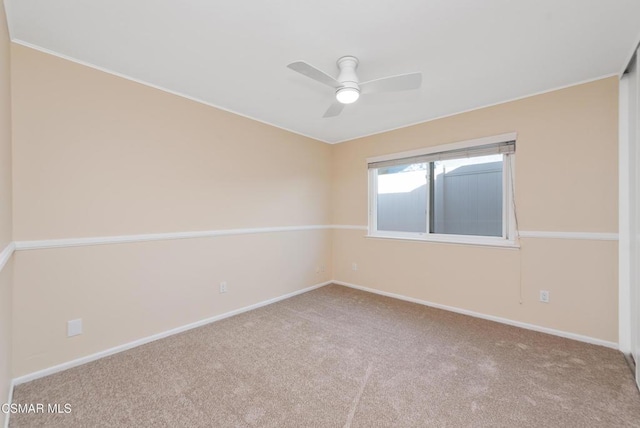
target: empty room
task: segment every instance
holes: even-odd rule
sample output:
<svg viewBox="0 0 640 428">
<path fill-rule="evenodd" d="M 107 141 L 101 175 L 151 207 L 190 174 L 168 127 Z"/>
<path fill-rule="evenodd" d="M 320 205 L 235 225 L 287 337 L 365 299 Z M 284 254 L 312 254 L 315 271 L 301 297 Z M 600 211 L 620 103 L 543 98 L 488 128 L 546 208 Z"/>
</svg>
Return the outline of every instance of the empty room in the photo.
<svg viewBox="0 0 640 428">
<path fill-rule="evenodd" d="M 0 427 L 640 427 L 640 52 L 640 1 L 566 0 L 246 1 L 3 0 L 0 4 Z"/>
</svg>

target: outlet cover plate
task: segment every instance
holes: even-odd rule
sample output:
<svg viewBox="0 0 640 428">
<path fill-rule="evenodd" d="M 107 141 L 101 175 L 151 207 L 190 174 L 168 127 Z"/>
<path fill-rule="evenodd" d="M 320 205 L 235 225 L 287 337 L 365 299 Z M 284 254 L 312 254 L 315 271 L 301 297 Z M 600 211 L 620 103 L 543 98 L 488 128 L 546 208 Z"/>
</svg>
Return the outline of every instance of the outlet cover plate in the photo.
<svg viewBox="0 0 640 428">
<path fill-rule="evenodd" d="M 550 298 L 550 294 L 549 291 L 544 290 L 540 290 L 540 301 L 544 303 L 549 303 Z"/>
<path fill-rule="evenodd" d="M 82 334 L 82 319 L 75 319 L 73 320 L 69 320 L 67 324 L 67 333 L 68 337 L 76 336 Z"/>
</svg>

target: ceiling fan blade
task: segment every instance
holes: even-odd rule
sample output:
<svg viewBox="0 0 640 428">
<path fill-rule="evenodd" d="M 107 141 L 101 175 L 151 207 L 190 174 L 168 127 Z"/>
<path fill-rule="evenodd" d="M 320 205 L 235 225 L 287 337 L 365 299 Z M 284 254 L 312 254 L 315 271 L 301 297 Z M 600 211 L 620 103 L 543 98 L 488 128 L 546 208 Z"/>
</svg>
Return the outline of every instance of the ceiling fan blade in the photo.
<svg viewBox="0 0 640 428">
<path fill-rule="evenodd" d="M 289 68 L 310 78 L 319 82 L 335 88 L 341 85 L 339 81 L 322 71 L 303 61 L 296 61 L 286 66 Z"/>
<path fill-rule="evenodd" d="M 398 91 L 416 89 L 420 88 L 422 81 L 422 75 L 419 71 L 414 73 L 411 73 L 387 77 L 361 83 L 359 86 L 362 93 L 374 93 L 381 92 Z"/>
<path fill-rule="evenodd" d="M 328 108 L 328 109 L 323 116 L 323 118 L 333 117 L 337 116 L 341 113 L 343 109 L 345 104 L 340 103 L 336 101 Z"/>
</svg>

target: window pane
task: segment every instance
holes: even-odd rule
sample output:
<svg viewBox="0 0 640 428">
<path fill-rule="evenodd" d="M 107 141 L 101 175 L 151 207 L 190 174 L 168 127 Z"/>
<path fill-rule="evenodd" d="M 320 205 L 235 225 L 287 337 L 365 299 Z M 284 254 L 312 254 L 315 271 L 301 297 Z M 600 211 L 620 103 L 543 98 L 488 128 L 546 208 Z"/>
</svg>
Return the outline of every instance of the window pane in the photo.
<svg viewBox="0 0 640 428">
<path fill-rule="evenodd" d="M 432 232 L 442 234 L 476 235 L 489 236 L 502 236 L 503 230 L 502 224 L 503 216 L 503 189 L 502 185 L 503 154 L 434 162 L 434 173 L 432 208 Z"/>
<path fill-rule="evenodd" d="M 377 230 L 384 231 L 393 231 L 426 233 L 427 169 L 427 163 L 412 164 L 377 169 Z"/>
</svg>

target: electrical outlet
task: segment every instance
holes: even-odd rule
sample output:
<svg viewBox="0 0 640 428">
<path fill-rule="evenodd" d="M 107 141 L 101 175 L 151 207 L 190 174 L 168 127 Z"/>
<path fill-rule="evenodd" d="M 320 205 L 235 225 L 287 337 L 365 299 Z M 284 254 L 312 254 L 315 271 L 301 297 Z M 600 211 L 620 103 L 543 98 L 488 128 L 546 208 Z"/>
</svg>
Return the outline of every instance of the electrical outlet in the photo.
<svg viewBox="0 0 640 428">
<path fill-rule="evenodd" d="M 67 336 L 70 337 L 82 334 L 82 319 L 76 319 L 74 320 L 69 320 L 67 323 Z"/>
<path fill-rule="evenodd" d="M 320 272 L 324 273 L 325 271 L 325 265 L 321 265 L 320 268 Z"/>
<path fill-rule="evenodd" d="M 227 282 L 225 281 L 224 281 L 220 283 L 220 293 L 226 293 L 228 290 Z"/>
<path fill-rule="evenodd" d="M 549 303 L 550 299 L 550 292 L 545 290 L 540 290 L 540 298 L 539 300 L 544 303 Z"/>
<path fill-rule="evenodd" d="M 358 266 L 357 263 L 353 262 L 355 263 L 352 263 L 352 269 L 353 271 L 357 271 L 358 270 Z"/>
</svg>

